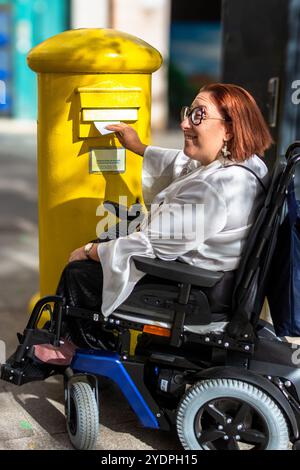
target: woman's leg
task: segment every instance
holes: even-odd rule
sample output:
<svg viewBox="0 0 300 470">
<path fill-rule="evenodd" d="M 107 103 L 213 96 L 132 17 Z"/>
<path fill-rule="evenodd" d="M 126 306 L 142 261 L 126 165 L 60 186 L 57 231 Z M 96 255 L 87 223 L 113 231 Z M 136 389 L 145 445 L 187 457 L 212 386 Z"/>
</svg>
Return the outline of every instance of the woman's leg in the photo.
<svg viewBox="0 0 300 470">
<path fill-rule="evenodd" d="M 102 271 L 101 264 L 91 260 L 70 262 L 65 268 L 61 276 L 57 289 L 56 294 L 65 298 L 66 304 L 72 307 L 78 307 L 101 311 L 102 295 Z M 35 345 L 35 357 L 43 363 L 62 365 L 67 365 L 71 363 L 76 347 L 74 346 L 85 347 L 90 346 L 94 347 L 97 343 L 97 324 L 88 320 L 83 320 L 70 317 L 62 319 L 62 326 L 61 335 L 63 342 L 58 348 L 48 344 Z M 58 312 L 57 307 L 54 308 L 53 316 L 55 319 Z"/>
<path fill-rule="evenodd" d="M 101 311 L 103 274 L 101 264 L 92 260 L 86 260 L 82 261 L 73 261 L 66 266 L 61 276 L 57 289 L 56 294 L 64 297 L 67 305 L 73 307 L 77 307 L 94 310 L 99 312 Z M 87 346 L 86 334 L 90 339 L 93 344 L 96 337 L 97 324 L 89 320 L 81 320 L 71 317 L 63 318 L 62 335 L 71 339 L 77 346 Z"/>
<path fill-rule="evenodd" d="M 89 308 L 97 310 L 101 309 L 102 299 L 102 292 L 103 274 L 101 264 L 92 260 L 84 260 L 82 261 L 74 261 L 66 265 L 60 279 L 57 289 L 56 294 L 64 297 L 68 305 L 76 307 Z"/>
</svg>

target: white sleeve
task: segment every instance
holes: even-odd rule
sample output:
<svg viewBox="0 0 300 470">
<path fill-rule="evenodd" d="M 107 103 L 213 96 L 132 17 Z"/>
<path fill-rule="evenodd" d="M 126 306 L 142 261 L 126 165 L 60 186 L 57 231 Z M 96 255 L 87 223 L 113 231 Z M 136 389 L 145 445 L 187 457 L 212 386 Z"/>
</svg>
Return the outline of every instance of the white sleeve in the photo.
<svg viewBox="0 0 300 470">
<path fill-rule="evenodd" d="M 140 255 L 152 258 L 156 258 L 155 257 L 151 244 L 143 232 L 135 232 L 130 235 L 103 243 L 99 243 L 97 249 L 103 273 L 102 294 L 102 304 L 101 309 L 104 316 L 110 315 L 131 293 L 135 285 L 144 275 L 141 271 L 137 270 L 131 258 L 135 255 Z"/>
<path fill-rule="evenodd" d="M 204 181 L 190 182 L 188 187 L 184 189 L 169 203 L 154 208 L 148 225 L 139 232 L 134 232 L 127 236 L 99 244 L 97 249 L 103 271 L 102 302 L 102 310 L 104 315 L 108 315 L 127 298 L 137 281 L 145 274 L 136 269 L 131 257 L 137 255 L 153 258 L 157 257 L 164 260 L 175 260 L 180 256 L 196 248 L 208 238 L 222 230 L 226 223 L 227 218 L 225 202 L 215 189 Z"/>
<path fill-rule="evenodd" d="M 142 184 L 143 196 L 146 206 L 150 205 L 156 195 L 170 184 L 173 180 L 175 176 L 175 162 L 180 155 L 183 154 L 181 150 L 160 148 L 160 147 L 148 146 L 145 151 L 143 159 L 142 174 Z"/>
<path fill-rule="evenodd" d="M 209 238 L 214 236 L 222 230 L 226 224 L 227 218 L 226 204 L 223 198 L 211 185 L 204 181 L 195 180 L 188 183 L 185 188 L 181 188 L 179 193 L 168 203 L 165 203 L 159 207 L 152 207 L 148 226 L 144 226 L 143 230 L 147 236 L 156 257 L 166 260 L 174 260 L 192 250 L 196 249 Z"/>
<path fill-rule="evenodd" d="M 100 261 L 116 273 L 121 273 L 128 258 L 132 255 L 143 255 L 168 260 L 175 260 L 180 256 L 196 248 L 207 239 L 214 236 L 222 230 L 226 224 L 227 216 L 226 203 L 220 194 L 210 185 L 204 181 L 193 181 L 168 203 L 151 208 L 150 219 L 140 232 L 134 232 L 127 236 L 99 245 L 98 250 Z"/>
</svg>

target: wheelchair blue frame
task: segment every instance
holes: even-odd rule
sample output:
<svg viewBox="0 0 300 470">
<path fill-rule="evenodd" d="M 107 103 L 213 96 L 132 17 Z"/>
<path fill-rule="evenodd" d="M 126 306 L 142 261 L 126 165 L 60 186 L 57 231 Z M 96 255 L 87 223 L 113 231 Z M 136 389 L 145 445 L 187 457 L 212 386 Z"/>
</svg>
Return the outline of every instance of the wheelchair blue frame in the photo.
<svg viewBox="0 0 300 470">
<path fill-rule="evenodd" d="M 97 376 L 103 376 L 113 380 L 119 387 L 122 391 L 128 402 L 136 414 L 139 418 L 142 425 L 149 428 L 156 429 L 160 428 L 157 419 L 151 410 L 128 372 L 122 362 L 119 354 L 107 351 L 79 350 L 76 353 L 70 367 L 76 373 L 82 373 L 91 374 Z"/>
</svg>

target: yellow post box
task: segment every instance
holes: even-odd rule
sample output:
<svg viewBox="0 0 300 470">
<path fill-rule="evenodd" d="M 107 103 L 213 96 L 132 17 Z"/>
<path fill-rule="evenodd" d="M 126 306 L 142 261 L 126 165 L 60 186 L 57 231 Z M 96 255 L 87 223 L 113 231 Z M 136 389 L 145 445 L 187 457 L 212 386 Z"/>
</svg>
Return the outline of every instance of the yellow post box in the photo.
<svg viewBox="0 0 300 470">
<path fill-rule="evenodd" d="M 129 206 L 139 198 L 142 202 L 141 185 L 141 158 L 124 149 L 113 134 L 101 136 L 95 124 L 110 121 L 120 121 L 128 123 L 136 129 L 143 142 L 149 143 L 150 138 L 151 74 L 160 67 L 162 60 L 160 53 L 145 42 L 131 35 L 110 29 L 77 29 L 63 32 L 43 42 L 29 52 L 27 61 L 30 68 L 38 73 L 38 161 L 40 296 L 54 293 L 62 270 L 67 262 L 71 251 L 96 237 L 96 227 L 100 217 L 96 215 L 97 207 L 106 199 L 117 201 L 120 195 L 127 196 Z"/>
</svg>

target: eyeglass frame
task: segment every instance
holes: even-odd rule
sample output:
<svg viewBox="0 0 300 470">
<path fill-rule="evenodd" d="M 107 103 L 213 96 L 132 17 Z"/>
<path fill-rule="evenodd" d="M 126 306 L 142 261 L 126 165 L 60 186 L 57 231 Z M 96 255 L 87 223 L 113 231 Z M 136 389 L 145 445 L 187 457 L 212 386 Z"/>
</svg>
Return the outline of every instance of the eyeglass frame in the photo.
<svg viewBox="0 0 300 470">
<path fill-rule="evenodd" d="M 193 125 L 197 126 L 201 124 L 203 120 L 209 120 L 207 119 L 215 120 L 219 120 L 228 122 L 232 122 L 230 118 L 221 118 L 207 117 L 203 117 L 204 111 L 205 111 L 204 107 L 200 106 L 197 106 L 191 109 L 189 106 L 182 106 L 180 114 L 181 121 L 182 123 L 185 119 L 190 118 Z M 199 123 L 195 123 L 193 118 L 193 114 L 195 110 L 197 110 L 198 109 L 202 110 L 202 115 Z M 190 110 L 186 113 L 185 115 L 185 110 Z"/>
</svg>

